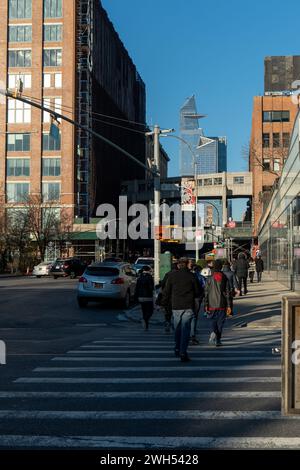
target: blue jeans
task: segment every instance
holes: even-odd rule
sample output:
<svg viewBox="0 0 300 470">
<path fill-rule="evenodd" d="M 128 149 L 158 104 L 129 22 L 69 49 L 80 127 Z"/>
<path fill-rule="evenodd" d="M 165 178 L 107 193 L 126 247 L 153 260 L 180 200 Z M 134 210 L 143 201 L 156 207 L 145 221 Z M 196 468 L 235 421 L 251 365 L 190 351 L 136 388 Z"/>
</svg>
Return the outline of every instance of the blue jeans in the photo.
<svg viewBox="0 0 300 470">
<path fill-rule="evenodd" d="M 226 317 L 226 311 L 224 310 L 215 310 L 210 315 L 210 333 L 211 333 L 215 332 L 217 341 L 220 341 L 224 324 Z"/>
<path fill-rule="evenodd" d="M 179 351 L 180 355 L 184 355 L 187 354 L 187 350 L 189 342 L 190 336 L 191 327 L 191 323 L 194 313 L 192 309 L 187 309 L 183 310 L 173 310 L 173 314 L 175 335 L 175 349 Z"/>
<path fill-rule="evenodd" d="M 195 300 L 195 309 L 193 317 L 191 323 L 191 333 L 190 331 L 191 337 L 196 336 L 196 330 L 198 318 L 201 306 L 202 300 L 204 299 L 200 298 Z"/>
</svg>

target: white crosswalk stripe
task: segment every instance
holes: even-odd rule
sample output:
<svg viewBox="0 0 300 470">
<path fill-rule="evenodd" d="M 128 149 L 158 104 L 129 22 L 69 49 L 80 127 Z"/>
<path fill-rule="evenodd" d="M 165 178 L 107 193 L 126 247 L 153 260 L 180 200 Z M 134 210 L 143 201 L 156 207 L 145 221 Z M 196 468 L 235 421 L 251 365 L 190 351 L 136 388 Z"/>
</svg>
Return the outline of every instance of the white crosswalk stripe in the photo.
<svg viewBox="0 0 300 470">
<path fill-rule="evenodd" d="M 212 348 L 202 342 L 190 348 L 192 362 L 184 365 L 173 354 L 173 335 L 167 335 L 158 328 L 153 327 L 150 334 L 142 332 L 140 326 L 134 325 L 115 334 L 74 348 L 35 368 L 30 375 L 15 379 L 15 384 L 26 388 L 0 391 L 0 398 L 6 405 L 0 411 L 0 419 L 4 422 L 15 420 L 20 423 L 22 434 L 5 434 L 0 437 L 0 446 L 30 447 L 85 448 L 169 448 L 264 449 L 268 448 L 295 449 L 300 446 L 300 438 L 284 438 L 280 434 L 282 422 L 298 427 L 300 416 L 283 418 L 280 408 L 281 391 L 280 358 L 271 354 L 271 346 L 279 344 L 280 338 L 278 333 L 228 331 L 224 338 L 224 347 L 219 349 Z M 252 428 L 249 437 L 241 430 L 241 435 L 231 434 L 232 422 L 247 422 L 247 428 L 255 423 L 272 423 L 272 434 L 267 436 L 262 433 L 263 426 Z M 35 423 L 45 423 L 51 431 L 42 436 L 33 432 Z M 63 437 L 57 433 L 57 423 L 70 423 Z M 186 425 L 197 426 L 194 437 L 185 435 Z M 134 420 L 134 435 L 125 431 Z M 13 399 L 18 400 L 15 407 L 9 405 Z M 88 426 L 88 434 L 80 432 Z M 224 423 L 219 427 L 214 428 L 215 423 Z M 245 423 L 239 427 L 245 430 Z M 36 402 L 36 407 L 28 406 Z M 222 434 L 226 426 L 226 435 Z"/>
</svg>

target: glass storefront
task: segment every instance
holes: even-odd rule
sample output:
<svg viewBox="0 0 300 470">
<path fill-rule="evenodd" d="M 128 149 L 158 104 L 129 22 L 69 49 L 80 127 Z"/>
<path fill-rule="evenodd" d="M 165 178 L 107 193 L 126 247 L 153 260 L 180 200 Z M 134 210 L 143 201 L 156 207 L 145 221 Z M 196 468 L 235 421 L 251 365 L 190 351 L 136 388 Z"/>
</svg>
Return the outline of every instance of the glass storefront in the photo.
<svg viewBox="0 0 300 470">
<path fill-rule="evenodd" d="M 259 236 L 259 242 L 266 269 L 271 275 L 274 278 L 289 288 L 292 287 L 300 291 L 300 154 L 299 149 L 300 143 L 299 139 L 300 111 L 296 118 L 291 140 L 288 158 L 285 163 L 279 183 L 278 190 L 274 193 L 266 212 L 260 223 Z"/>
</svg>

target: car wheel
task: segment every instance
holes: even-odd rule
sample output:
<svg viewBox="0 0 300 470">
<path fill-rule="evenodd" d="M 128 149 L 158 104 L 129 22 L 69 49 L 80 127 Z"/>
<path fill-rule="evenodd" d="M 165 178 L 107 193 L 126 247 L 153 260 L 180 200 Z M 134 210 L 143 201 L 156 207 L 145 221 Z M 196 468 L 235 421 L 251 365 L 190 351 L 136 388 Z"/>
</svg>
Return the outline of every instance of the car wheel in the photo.
<svg viewBox="0 0 300 470">
<path fill-rule="evenodd" d="M 35 277 L 39 279 L 42 277 L 38 275 Z"/>
<path fill-rule="evenodd" d="M 58 276 L 55 276 L 54 274 L 53 279 L 58 279 Z"/>
<path fill-rule="evenodd" d="M 126 293 L 125 298 L 123 300 L 123 306 L 126 310 L 127 309 L 130 307 L 130 292 L 129 289 Z"/>
<path fill-rule="evenodd" d="M 88 300 L 83 298 L 79 298 L 77 299 L 79 307 L 82 308 L 86 307 L 88 304 Z"/>
</svg>

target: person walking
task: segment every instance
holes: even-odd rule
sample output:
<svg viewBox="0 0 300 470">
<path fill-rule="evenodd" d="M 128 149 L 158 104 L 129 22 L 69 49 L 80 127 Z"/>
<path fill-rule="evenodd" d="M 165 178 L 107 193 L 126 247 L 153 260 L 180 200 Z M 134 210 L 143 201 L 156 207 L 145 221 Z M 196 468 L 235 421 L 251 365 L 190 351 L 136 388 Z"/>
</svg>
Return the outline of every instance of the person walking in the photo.
<svg viewBox="0 0 300 470">
<path fill-rule="evenodd" d="M 222 346 L 221 340 L 224 323 L 227 315 L 230 315 L 231 311 L 230 306 L 230 291 L 229 282 L 226 276 L 222 271 L 222 261 L 218 259 L 214 261 L 214 268 L 211 276 L 207 278 L 205 289 L 205 309 L 210 320 L 210 333 L 209 344 L 217 346 L 217 347 Z"/>
<path fill-rule="evenodd" d="M 192 262 L 190 262 L 189 268 L 194 275 L 198 284 L 200 295 L 200 297 L 195 300 L 194 316 L 193 317 L 191 322 L 191 326 L 190 339 L 192 345 L 198 345 L 199 341 L 196 336 L 198 318 L 204 296 L 204 291 L 206 280 L 206 278 L 199 272 L 201 271 L 200 267 L 196 264 Z"/>
<path fill-rule="evenodd" d="M 149 321 L 153 313 L 153 302 L 154 282 L 153 278 L 150 272 L 152 267 L 145 265 L 142 269 L 141 273 L 137 281 L 134 298 L 141 304 L 143 318 L 142 322 L 144 330 L 148 330 L 149 326 Z"/>
<path fill-rule="evenodd" d="M 182 362 L 186 362 L 190 361 L 187 351 L 190 337 L 191 323 L 194 314 L 195 304 L 195 300 L 200 297 L 200 290 L 196 279 L 193 273 L 188 270 L 188 258 L 180 258 L 178 265 L 178 270 L 171 272 L 167 280 L 165 288 L 163 289 L 162 304 L 165 307 L 171 304 L 172 308 L 175 334 L 175 356 L 180 358 Z"/>
<path fill-rule="evenodd" d="M 230 263 L 227 259 L 223 264 L 223 268 L 222 270 L 225 275 L 227 278 L 229 283 L 230 297 L 230 305 L 231 313 L 227 316 L 233 316 L 233 299 L 238 292 L 239 294 L 239 288 L 237 280 L 234 272 L 231 270 Z"/>
<path fill-rule="evenodd" d="M 248 271 L 249 275 L 250 283 L 253 283 L 255 271 L 256 271 L 256 264 L 253 258 L 251 257 L 250 256 L 249 263 L 249 269 Z"/>
<path fill-rule="evenodd" d="M 257 281 L 258 283 L 261 282 L 262 277 L 262 273 L 264 270 L 264 264 L 262 259 L 260 255 L 258 255 L 255 261 L 257 276 Z"/>
<path fill-rule="evenodd" d="M 169 333 L 171 329 L 172 309 L 171 300 L 168 305 L 164 306 L 165 316 L 165 333 Z M 172 272 L 177 271 L 178 267 L 177 266 L 177 262 L 172 263 L 172 267 L 171 271 L 167 272 L 161 282 L 161 295 L 160 304 L 157 305 L 161 304 L 163 292 L 166 286 L 167 281 L 169 277 Z"/>
<path fill-rule="evenodd" d="M 239 253 L 237 261 L 234 268 L 235 269 L 235 273 L 238 279 L 239 290 L 240 292 L 240 297 L 242 294 L 242 284 L 244 288 L 244 295 L 246 295 L 248 291 L 247 290 L 247 281 L 249 265 L 245 254 L 243 253 Z"/>
</svg>

